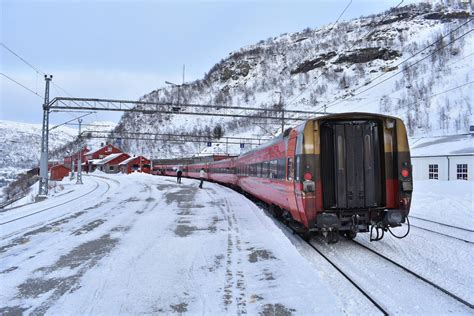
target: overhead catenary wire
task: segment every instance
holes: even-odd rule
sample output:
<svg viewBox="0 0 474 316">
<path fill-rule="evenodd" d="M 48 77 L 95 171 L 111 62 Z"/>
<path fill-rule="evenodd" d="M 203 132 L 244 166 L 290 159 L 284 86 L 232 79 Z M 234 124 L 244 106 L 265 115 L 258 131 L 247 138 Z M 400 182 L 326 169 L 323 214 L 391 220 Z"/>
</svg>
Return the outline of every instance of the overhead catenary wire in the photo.
<svg viewBox="0 0 474 316">
<path fill-rule="evenodd" d="M 326 108 L 332 107 L 336 105 L 349 100 L 358 95 L 370 90 L 384 82 L 392 78 L 406 70 L 416 65 L 424 60 L 454 43 L 454 42 L 467 35 L 473 31 L 473 28 L 465 33 L 454 39 L 448 43 L 437 49 L 433 51 L 427 55 L 413 63 L 407 66 L 403 69 L 397 72 L 367 88 L 361 91 L 351 95 L 349 98 L 345 99 L 342 97 L 337 98 L 331 102 L 325 105 Z M 445 37 L 450 35 L 457 30 L 462 26 L 468 23 L 467 22 L 462 25 L 439 39 L 430 44 L 421 50 L 417 52 L 410 57 L 395 66 L 397 67 L 412 58 L 424 51 L 428 48 L 434 45 Z M 384 76 L 388 73 L 384 73 L 369 81 L 366 85 L 373 83 L 373 81 Z M 470 18 L 469 22 L 473 20 Z"/>
<path fill-rule="evenodd" d="M 42 71 L 37 67 L 33 65 L 27 61 L 17 53 L 14 51 L 4 43 L 0 41 L 0 45 L 6 49 L 8 51 L 19 59 L 24 63 L 35 71 L 35 72 L 40 73 L 44 75 L 46 75 L 46 73 Z"/>
<path fill-rule="evenodd" d="M 441 92 L 433 94 L 424 98 L 419 100 L 419 101 L 411 103 L 405 106 L 409 107 L 413 105 L 419 104 L 422 102 L 437 96 L 456 90 L 462 88 L 471 84 L 474 84 L 474 81 L 470 81 L 470 82 L 465 83 Z M 350 111 L 353 111 L 360 108 L 360 107 L 365 106 L 368 104 L 374 103 L 376 102 L 380 102 L 380 100 L 378 99 L 367 103 L 365 103 L 356 107 L 351 109 Z M 395 93 L 399 92 L 397 91 L 398 92 L 393 92 Z M 389 96 L 387 95 L 386 95 L 384 96 Z"/>
<path fill-rule="evenodd" d="M 0 75 L 4 76 L 7 79 L 21 87 L 30 92 L 38 97 L 42 99 L 43 97 L 30 88 L 19 82 L 7 75 L 3 73 L 0 73 Z"/>
<path fill-rule="evenodd" d="M 46 75 L 47 74 L 38 67 L 29 62 L 18 53 L 4 43 L 0 41 L 0 45 L 20 60 L 25 64 L 35 71 L 38 74 Z M 55 82 L 51 82 L 53 86 L 60 90 L 69 96 L 73 96 L 72 95 L 59 85 Z M 36 96 L 37 95 L 39 93 L 35 92 Z M 32 92 L 32 89 L 28 89 L 31 90 Z"/>
<path fill-rule="evenodd" d="M 345 102 L 349 100 L 354 97 L 366 92 L 387 81 L 401 73 L 407 69 L 408 69 L 418 64 L 424 60 L 430 57 L 439 51 L 443 50 L 444 49 L 452 44 L 458 40 L 471 33 L 474 29 L 471 29 L 458 37 L 454 39 L 445 45 L 433 51 L 429 54 L 420 59 L 413 63 L 407 66 L 403 69 L 382 80 L 367 88 L 361 91 L 351 95 L 351 97 L 344 99 L 339 98 L 326 105 L 325 104 L 326 108 L 332 107 L 343 102 Z"/>
</svg>

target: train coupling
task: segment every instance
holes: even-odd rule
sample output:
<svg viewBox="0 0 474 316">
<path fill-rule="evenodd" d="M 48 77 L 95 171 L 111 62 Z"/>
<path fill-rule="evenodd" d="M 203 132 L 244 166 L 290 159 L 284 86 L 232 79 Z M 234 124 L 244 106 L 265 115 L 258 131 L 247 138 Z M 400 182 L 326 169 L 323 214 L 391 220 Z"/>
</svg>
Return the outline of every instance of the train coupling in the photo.
<svg viewBox="0 0 474 316">
<path fill-rule="evenodd" d="M 382 220 L 382 226 L 385 227 L 394 227 L 401 226 L 401 224 L 405 222 L 405 217 L 404 212 L 403 214 L 401 210 L 388 210 L 383 213 L 385 213 Z"/>
</svg>

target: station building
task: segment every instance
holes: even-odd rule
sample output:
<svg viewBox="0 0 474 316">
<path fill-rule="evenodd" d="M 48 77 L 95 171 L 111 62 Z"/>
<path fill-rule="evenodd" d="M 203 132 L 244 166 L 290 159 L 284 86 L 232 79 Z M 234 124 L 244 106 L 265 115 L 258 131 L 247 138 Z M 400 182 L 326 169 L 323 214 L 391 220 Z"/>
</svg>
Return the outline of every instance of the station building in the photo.
<svg viewBox="0 0 474 316">
<path fill-rule="evenodd" d="M 474 181 L 474 137 L 469 134 L 423 139 L 412 141 L 411 148 L 411 154 L 413 170 L 413 176 L 414 180 L 443 180 L 447 181 L 456 180 L 461 180 Z"/>
</svg>

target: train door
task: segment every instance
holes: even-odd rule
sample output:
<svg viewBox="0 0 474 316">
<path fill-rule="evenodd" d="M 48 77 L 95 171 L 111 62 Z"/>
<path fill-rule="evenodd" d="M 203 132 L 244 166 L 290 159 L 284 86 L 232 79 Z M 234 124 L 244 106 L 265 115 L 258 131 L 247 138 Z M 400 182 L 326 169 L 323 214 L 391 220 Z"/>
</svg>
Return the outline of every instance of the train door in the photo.
<svg viewBox="0 0 474 316">
<path fill-rule="evenodd" d="M 293 219 L 294 219 L 300 222 L 301 220 L 298 209 L 295 187 L 297 186 L 297 182 L 295 180 L 295 167 L 296 157 L 297 134 L 296 130 L 292 130 L 289 135 L 288 143 L 287 158 L 287 177 L 286 179 L 288 184 L 287 188 L 288 188 L 287 192 L 288 202 Z"/>
<path fill-rule="evenodd" d="M 382 144 L 380 140 L 378 123 L 371 121 L 330 121 L 322 124 L 321 135 L 321 168 L 323 191 L 323 208 L 350 209 L 369 208 L 383 206 L 382 194 L 384 190 L 382 178 L 381 153 Z"/>
</svg>

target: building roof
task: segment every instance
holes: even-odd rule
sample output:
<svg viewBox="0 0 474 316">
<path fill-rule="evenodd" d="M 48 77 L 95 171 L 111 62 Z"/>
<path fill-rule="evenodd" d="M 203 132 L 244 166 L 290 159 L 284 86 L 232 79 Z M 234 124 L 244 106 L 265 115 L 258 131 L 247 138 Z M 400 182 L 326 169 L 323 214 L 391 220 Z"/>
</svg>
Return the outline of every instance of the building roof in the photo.
<svg viewBox="0 0 474 316">
<path fill-rule="evenodd" d="M 116 158 L 120 157 L 122 155 L 128 155 L 124 153 L 114 153 L 116 154 L 111 154 L 107 156 L 102 159 L 101 159 L 94 164 L 99 165 L 103 165 L 115 159 Z"/>
<path fill-rule="evenodd" d="M 92 164 L 96 164 L 103 159 L 91 159 L 87 161 L 89 162 L 87 163 Z"/>
<path fill-rule="evenodd" d="M 105 145 L 97 149 L 92 150 L 86 153 L 85 155 L 92 155 L 100 151 L 101 150 L 110 146 L 119 150 L 121 150 L 121 149 L 111 144 L 106 144 L 108 145 Z"/>
<path fill-rule="evenodd" d="M 64 168 L 68 170 L 69 170 L 71 169 L 61 164 L 57 164 L 59 165 L 55 165 L 50 168 L 51 170 L 53 169 Z"/>
<path fill-rule="evenodd" d="M 119 165 L 125 165 L 131 162 L 136 159 L 141 158 L 145 159 L 146 160 L 150 160 L 142 156 L 134 156 L 132 157 L 131 157 L 121 162 Z"/>
<path fill-rule="evenodd" d="M 467 155 L 474 154 L 474 137 L 468 134 L 463 134 L 461 135 L 456 135 L 436 137 L 427 137 L 410 139 L 410 149 L 412 157 L 435 156 L 460 155 Z"/>
</svg>

